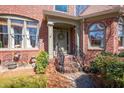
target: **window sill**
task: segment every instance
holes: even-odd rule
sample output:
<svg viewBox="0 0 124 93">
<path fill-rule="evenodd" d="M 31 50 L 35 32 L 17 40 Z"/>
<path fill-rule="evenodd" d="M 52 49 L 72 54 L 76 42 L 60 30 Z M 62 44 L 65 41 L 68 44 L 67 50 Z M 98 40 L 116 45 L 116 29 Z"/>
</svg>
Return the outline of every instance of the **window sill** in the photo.
<svg viewBox="0 0 124 93">
<path fill-rule="evenodd" d="M 54 10 L 55 12 L 67 14 L 69 13 L 67 10 L 67 12 L 56 10 Z"/>
<path fill-rule="evenodd" d="M 104 50 L 104 48 L 100 48 L 94 47 L 96 48 L 88 48 L 88 50 L 102 50 L 100 51 Z"/>
<path fill-rule="evenodd" d="M 34 48 L 22 49 L 24 48 L 13 49 L 3 48 L 1 49 L 0 50 L 1 51 L 32 51 L 30 50 L 35 51 L 39 50 L 39 48 Z"/>
<path fill-rule="evenodd" d="M 124 47 L 120 47 L 117 49 L 121 50 L 124 50 Z"/>
</svg>

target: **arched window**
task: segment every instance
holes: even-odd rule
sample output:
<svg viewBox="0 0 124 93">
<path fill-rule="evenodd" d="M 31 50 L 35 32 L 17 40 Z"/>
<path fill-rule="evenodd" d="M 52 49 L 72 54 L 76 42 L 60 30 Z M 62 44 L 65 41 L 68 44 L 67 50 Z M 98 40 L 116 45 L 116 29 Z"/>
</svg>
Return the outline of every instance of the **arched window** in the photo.
<svg viewBox="0 0 124 93">
<path fill-rule="evenodd" d="M 89 34 L 88 32 L 89 36 L 89 47 L 100 48 L 104 48 L 104 42 L 105 32 L 105 28 L 104 24 L 100 23 L 96 23 L 92 24 L 89 28 Z"/>
<path fill-rule="evenodd" d="M 118 33 L 119 43 L 119 47 L 124 47 L 124 19 L 121 17 L 120 16 L 118 23 Z"/>
<path fill-rule="evenodd" d="M 38 33 L 39 35 L 38 31 L 39 33 L 38 28 L 38 21 L 36 20 L 29 19 L 21 17 L 15 16 L 0 16 L 0 49 L 3 48 L 10 48 L 8 49 L 21 48 L 26 49 L 33 48 L 37 48 L 38 46 Z"/>
</svg>

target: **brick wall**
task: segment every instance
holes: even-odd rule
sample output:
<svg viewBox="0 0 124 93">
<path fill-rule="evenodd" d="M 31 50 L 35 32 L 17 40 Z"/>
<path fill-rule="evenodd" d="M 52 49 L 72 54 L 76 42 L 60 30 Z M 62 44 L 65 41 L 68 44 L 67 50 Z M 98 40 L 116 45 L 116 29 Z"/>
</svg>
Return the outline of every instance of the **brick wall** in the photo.
<svg viewBox="0 0 124 93">
<path fill-rule="evenodd" d="M 14 56 L 16 53 L 20 55 L 19 63 L 20 62 L 30 62 L 31 57 L 33 57 L 37 55 L 39 50 L 15 50 L 17 51 L 13 50 L 14 51 L 10 50 L 12 51 L 0 51 L 0 61 L 3 62 L 11 62 L 13 60 Z"/>
<path fill-rule="evenodd" d="M 74 15 L 75 13 L 74 14 L 75 10 L 74 8 L 76 7 L 74 5 L 70 5 L 68 11 L 70 15 Z"/>
</svg>

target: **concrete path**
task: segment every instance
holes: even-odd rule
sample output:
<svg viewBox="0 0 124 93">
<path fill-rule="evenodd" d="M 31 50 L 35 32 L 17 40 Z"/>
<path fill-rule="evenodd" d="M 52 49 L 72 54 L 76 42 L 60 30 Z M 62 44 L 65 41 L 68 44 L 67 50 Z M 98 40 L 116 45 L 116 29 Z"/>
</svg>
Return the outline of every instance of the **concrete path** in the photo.
<svg viewBox="0 0 124 93">
<path fill-rule="evenodd" d="M 78 72 L 76 73 L 64 74 L 64 76 L 72 81 L 72 85 L 74 85 L 70 87 L 75 88 L 95 88 L 95 85 L 94 85 L 91 77 L 89 77 L 91 76 L 86 73 L 82 72 Z"/>
</svg>

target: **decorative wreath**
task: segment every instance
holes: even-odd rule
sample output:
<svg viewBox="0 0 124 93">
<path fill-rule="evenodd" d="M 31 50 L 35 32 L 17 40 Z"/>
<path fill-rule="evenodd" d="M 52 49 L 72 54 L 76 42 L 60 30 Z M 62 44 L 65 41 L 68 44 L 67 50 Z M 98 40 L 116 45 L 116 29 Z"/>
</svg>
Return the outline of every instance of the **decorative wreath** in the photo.
<svg viewBox="0 0 124 93">
<path fill-rule="evenodd" d="M 63 33 L 59 33 L 58 35 L 58 39 L 61 40 L 63 40 L 65 37 Z"/>
</svg>

